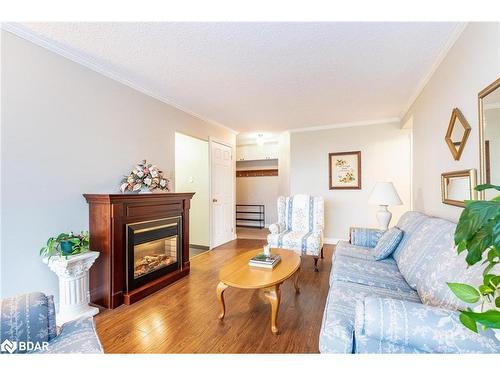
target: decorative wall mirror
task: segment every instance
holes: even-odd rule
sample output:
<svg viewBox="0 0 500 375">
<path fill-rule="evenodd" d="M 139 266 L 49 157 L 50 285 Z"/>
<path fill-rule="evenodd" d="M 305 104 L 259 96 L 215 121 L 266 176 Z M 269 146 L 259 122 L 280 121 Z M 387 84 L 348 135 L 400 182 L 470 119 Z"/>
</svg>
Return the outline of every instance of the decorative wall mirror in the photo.
<svg viewBox="0 0 500 375">
<path fill-rule="evenodd" d="M 454 206 L 464 207 L 464 201 L 467 200 L 477 199 L 477 193 L 474 188 L 476 185 L 476 169 L 471 169 L 469 170 L 465 170 L 443 173 L 441 176 L 441 186 L 442 202 L 445 204 L 456 205 Z"/>
<path fill-rule="evenodd" d="M 480 157 L 480 184 L 488 183 L 500 185 L 500 78 L 499 78 L 480 92 L 478 96 L 479 116 Z M 499 193 L 493 190 L 481 191 L 479 198 L 489 200 L 495 197 Z"/>
<path fill-rule="evenodd" d="M 461 112 L 458 108 L 454 108 L 451 116 L 448 128 L 446 133 L 445 140 L 455 160 L 459 160 L 462 153 L 471 130 L 471 128 L 467 121 Z"/>
</svg>

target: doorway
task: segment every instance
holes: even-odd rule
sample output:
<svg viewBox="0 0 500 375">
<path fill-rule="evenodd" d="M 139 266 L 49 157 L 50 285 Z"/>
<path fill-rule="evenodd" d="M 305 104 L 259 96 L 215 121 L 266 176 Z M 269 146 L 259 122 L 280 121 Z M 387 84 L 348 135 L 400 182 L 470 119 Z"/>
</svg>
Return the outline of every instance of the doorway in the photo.
<svg viewBox="0 0 500 375">
<path fill-rule="evenodd" d="M 210 187 L 209 168 L 209 149 L 207 141 L 176 132 L 175 135 L 175 192 L 195 192 L 190 207 L 190 228 L 189 232 L 190 242 L 190 258 L 200 254 L 210 249 L 210 233 L 208 223 L 210 219 L 209 188 Z"/>
</svg>

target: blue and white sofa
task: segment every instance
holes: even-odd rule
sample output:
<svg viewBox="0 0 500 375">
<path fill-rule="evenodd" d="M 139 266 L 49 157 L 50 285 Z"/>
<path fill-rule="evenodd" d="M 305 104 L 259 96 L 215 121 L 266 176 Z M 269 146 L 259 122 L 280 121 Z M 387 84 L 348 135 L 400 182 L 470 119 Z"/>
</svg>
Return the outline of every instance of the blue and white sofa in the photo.
<svg viewBox="0 0 500 375">
<path fill-rule="evenodd" d="M 456 224 L 442 219 L 430 217 L 419 212 L 406 212 L 396 224 L 405 234 L 392 256 L 380 261 L 374 260 L 373 249 L 383 232 L 375 229 L 352 228 L 350 243 L 343 241 L 339 242 L 333 255 L 329 289 L 319 340 L 320 353 L 500 353 L 500 343 L 491 329 L 476 334 L 461 325 L 456 309 L 464 309 L 467 305 L 458 300 L 449 289 L 445 282 L 457 282 L 480 285 L 482 280 L 482 268 L 480 264 L 467 268 L 465 260 L 465 252 L 458 256 L 453 244 L 453 238 Z"/>
<path fill-rule="evenodd" d="M 83 318 L 65 323 L 58 332 L 56 325 L 53 297 L 37 292 L 0 300 L 0 341 L 2 354 L 37 353 L 41 354 L 72 353 L 104 353 L 96 332 L 92 318 Z"/>
</svg>

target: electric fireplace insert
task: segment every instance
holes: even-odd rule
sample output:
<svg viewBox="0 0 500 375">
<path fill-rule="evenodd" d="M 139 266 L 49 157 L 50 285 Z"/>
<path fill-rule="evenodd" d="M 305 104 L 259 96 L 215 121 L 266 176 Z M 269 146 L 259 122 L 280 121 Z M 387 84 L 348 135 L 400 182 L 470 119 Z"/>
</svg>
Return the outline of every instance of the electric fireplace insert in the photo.
<svg viewBox="0 0 500 375">
<path fill-rule="evenodd" d="M 182 260 L 182 239 L 181 216 L 128 224 L 126 226 L 126 249 L 127 253 L 126 258 L 127 291 L 130 291 L 164 275 L 177 270 L 181 268 Z"/>
</svg>

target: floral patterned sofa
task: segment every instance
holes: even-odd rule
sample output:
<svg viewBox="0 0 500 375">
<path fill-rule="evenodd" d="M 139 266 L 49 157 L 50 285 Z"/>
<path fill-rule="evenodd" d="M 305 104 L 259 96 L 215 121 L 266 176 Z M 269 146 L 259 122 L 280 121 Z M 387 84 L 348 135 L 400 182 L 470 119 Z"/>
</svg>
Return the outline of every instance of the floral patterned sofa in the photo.
<svg viewBox="0 0 500 375">
<path fill-rule="evenodd" d="M 468 269 L 464 260 L 465 252 L 458 256 L 452 243 L 456 224 L 442 219 L 430 217 L 419 212 L 407 212 L 402 216 L 397 225 L 405 234 L 391 257 L 376 262 L 372 253 L 382 232 L 374 229 L 352 228 L 350 242 L 340 241 L 333 256 L 329 292 L 324 313 L 319 341 L 320 353 L 500 353 L 500 343 L 491 329 L 476 334 L 461 325 L 456 309 L 464 309 L 467 305 L 456 299 L 445 282 L 460 282 L 479 286 L 482 280 L 482 267 L 478 264 Z"/>
<path fill-rule="evenodd" d="M 324 218 L 324 199 L 318 195 L 317 197 L 302 194 L 298 194 L 290 197 L 280 196 L 277 201 L 278 217 L 278 222 L 269 226 L 270 233 L 267 238 L 269 246 L 276 248 L 284 248 L 293 250 L 303 255 L 308 255 L 312 256 L 314 260 L 315 270 L 318 271 L 317 266 L 317 262 L 320 256 L 323 257 L 323 240 Z"/>
<path fill-rule="evenodd" d="M 37 292 L 0 300 L 0 330 L 1 354 L 31 353 L 48 353 L 52 354 L 59 353 L 104 353 L 95 330 L 92 318 L 83 318 L 65 323 L 58 332 L 55 319 L 55 308 L 52 296 L 47 296 L 42 293 Z M 30 347 L 27 346 L 26 342 L 30 342 Z"/>
</svg>

